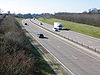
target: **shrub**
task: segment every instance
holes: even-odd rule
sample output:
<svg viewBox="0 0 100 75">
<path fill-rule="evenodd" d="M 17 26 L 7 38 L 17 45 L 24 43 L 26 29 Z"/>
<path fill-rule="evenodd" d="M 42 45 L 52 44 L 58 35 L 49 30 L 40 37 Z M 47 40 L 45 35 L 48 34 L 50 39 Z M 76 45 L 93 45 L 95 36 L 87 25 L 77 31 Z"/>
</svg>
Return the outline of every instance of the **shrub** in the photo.
<svg viewBox="0 0 100 75">
<path fill-rule="evenodd" d="M 31 51 L 32 50 L 32 46 L 29 44 L 28 39 L 25 35 L 21 28 L 17 25 L 16 26 L 16 22 L 18 24 L 15 19 L 14 16 L 10 15 L 6 15 L 6 16 L 2 22 L 1 21 L 0 30 L 0 75 L 43 75 L 38 66 L 38 64 L 37 64 L 35 59 L 33 58 L 35 58 Z"/>
</svg>

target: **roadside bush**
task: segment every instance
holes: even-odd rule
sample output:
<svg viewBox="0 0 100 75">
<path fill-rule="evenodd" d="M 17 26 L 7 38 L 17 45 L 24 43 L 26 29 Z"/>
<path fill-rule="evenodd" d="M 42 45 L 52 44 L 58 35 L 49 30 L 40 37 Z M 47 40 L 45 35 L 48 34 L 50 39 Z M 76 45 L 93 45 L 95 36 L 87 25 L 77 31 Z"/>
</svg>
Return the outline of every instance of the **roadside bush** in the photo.
<svg viewBox="0 0 100 75">
<path fill-rule="evenodd" d="M 14 54 L 13 55 L 7 54 L 1 57 L 0 58 L 0 75 L 31 75 L 40 74 L 38 72 L 36 73 L 37 68 L 35 64 L 35 60 L 34 62 L 33 58 L 27 57 L 29 56 L 25 54 L 25 51 L 19 51 Z"/>
<path fill-rule="evenodd" d="M 6 16 L 2 22 L 1 21 L 0 30 L 0 75 L 43 75 L 39 68 L 37 63 L 36 62 L 38 61 L 36 61 L 34 56 L 31 51 L 32 50 L 32 46 L 29 43 L 27 38 L 24 33 L 20 27 L 16 25 L 16 21 L 14 17 L 11 15 L 6 15 Z"/>
</svg>

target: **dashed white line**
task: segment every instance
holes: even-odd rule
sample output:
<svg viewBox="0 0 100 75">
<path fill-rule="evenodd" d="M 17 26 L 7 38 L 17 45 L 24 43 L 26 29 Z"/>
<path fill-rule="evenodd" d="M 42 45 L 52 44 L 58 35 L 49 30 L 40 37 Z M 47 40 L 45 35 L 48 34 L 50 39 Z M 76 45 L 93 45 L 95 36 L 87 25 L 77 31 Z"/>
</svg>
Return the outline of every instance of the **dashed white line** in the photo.
<svg viewBox="0 0 100 75">
<path fill-rule="evenodd" d="M 64 41 L 62 41 L 66 44 L 66 42 L 64 42 L 65 41 L 66 41 L 71 44 L 75 46 L 76 46 L 76 47 L 74 47 L 70 45 L 72 47 L 76 49 L 77 50 L 76 48 L 77 47 L 83 49 L 85 51 L 95 55 L 99 57 L 100 57 L 100 55 L 92 51 L 91 51 L 88 49 L 79 45 L 72 42 L 60 36 L 53 33 L 49 31 L 44 29 L 45 28 L 42 28 L 37 25 L 36 26 L 40 28 L 41 28 L 41 29 L 46 31 L 47 32 L 48 32 L 53 35 L 63 40 L 64 40 Z M 79 50 L 78 51 L 81 51 L 79 52 L 83 53 L 88 56 L 98 61 L 100 61 L 100 59 L 98 59 L 86 53 Z M 29 21 L 30 21 L 30 20 L 29 19 Z M 31 23 L 32 23 L 32 22 L 31 21 Z"/>
</svg>

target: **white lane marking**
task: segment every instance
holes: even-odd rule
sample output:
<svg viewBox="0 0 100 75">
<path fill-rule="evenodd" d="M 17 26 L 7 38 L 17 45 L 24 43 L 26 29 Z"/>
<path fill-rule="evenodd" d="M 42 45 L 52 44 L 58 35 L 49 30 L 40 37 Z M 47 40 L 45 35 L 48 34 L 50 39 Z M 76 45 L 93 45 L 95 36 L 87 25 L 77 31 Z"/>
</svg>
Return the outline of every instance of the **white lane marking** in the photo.
<svg viewBox="0 0 100 75">
<path fill-rule="evenodd" d="M 78 58 L 76 56 L 72 55 L 72 56 L 76 61 Z"/>
<path fill-rule="evenodd" d="M 63 38 L 61 38 L 62 39 L 65 40 L 65 41 L 63 41 L 65 44 L 69 45 L 70 47 L 75 48 L 78 51 L 85 54 L 86 55 L 98 61 L 100 61 L 100 59 L 95 58 L 94 56 L 87 54 L 86 52 L 81 51 L 81 50 L 77 49 L 76 47 L 74 47 L 66 43 L 65 41 L 67 41 L 67 39 L 63 39 Z M 89 49 L 83 47 L 76 44 L 75 46 L 77 46 L 78 48 L 83 49 L 84 51 L 88 51 L 88 52 L 97 56 L 100 57 L 100 55 L 98 55 L 98 54 L 92 51 L 91 51 Z M 60 42 L 61 40 L 58 39 Z M 72 41 L 71 43 L 73 43 Z M 69 42 L 70 43 L 70 41 Z M 60 38 L 60 37 L 59 37 Z M 73 44 L 74 45 L 74 44 Z"/>
<path fill-rule="evenodd" d="M 47 49 L 44 45 L 43 46 L 41 42 L 36 39 L 41 45 L 43 47 L 56 59 L 63 67 L 73 75 L 75 75 L 72 71 L 63 64 L 54 54 L 49 51 L 49 49 Z M 32 37 L 33 36 L 35 38 L 33 34 L 32 36 L 32 33 L 30 33 Z"/>
<path fill-rule="evenodd" d="M 59 48 L 61 48 L 61 46 L 56 46 Z"/>
<path fill-rule="evenodd" d="M 57 58 L 48 50 L 45 46 L 41 44 L 41 42 L 36 39 L 41 45 L 43 47 L 56 59 L 67 71 L 71 73 L 71 75 L 76 75 L 68 68 Z M 34 37 L 35 36 L 31 34 L 33 33 L 29 33 L 30 35 Z"/>
<path fill-rule="evenodd" d="M 64 41 L 66 41 L 71 44 L 78 47 L 79 48 L 83 49 L 84 51 L 88 51 L 89 53 L 93 54 L 99 57 L 100 57 L 100 55 L 92 51 L 90 51 L 90 50 L 77 44 L 74 43 L 58 35 L 55 34 L 49 31 L 44 29 L 44 28 L 40 27 L 38 25 L 35 24 L 37 27 L 41 28 L 42 30 L 45 30 L 46 32 L 48 32 L 53 35 L 61 39 L 64 40 L 63 42 L 66 44 L 66 42 L 64 42 Z M 84 53 L 86 55 L 98 61 L 100 61 L 100 59 L 98 59 L 84 52 L 80 51 L 79 49 L 78 51 L 80 51 L 81 53 Z M 76 49 L 77 50 L 77 48 L 70 45 L 69 46 L 70 46 Z M 33 24 L 34 23 L 29 20 Z M 67 44 L 68 45 L 68 44 Z"/>
</svg>

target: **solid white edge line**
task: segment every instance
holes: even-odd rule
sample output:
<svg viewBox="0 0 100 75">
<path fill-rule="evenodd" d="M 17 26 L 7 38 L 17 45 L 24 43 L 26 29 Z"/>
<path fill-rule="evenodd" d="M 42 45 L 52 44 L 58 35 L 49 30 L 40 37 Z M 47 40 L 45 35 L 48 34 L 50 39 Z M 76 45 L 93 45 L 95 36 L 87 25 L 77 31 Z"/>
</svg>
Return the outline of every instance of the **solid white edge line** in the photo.
<svg viewBox="0 0 100 75">
<path fill-rule="evenodd" d="M 56 59 L 68 72 L 69 70 L 69 74 L 70 73 L 73 75 L 75 75 L 72 71 L 63 64 L 59 59 L 55 56 L 45 47 L 36 39 L 41 45 L 43 47 Z M 30 35 L 34 37 L 34 35 L 31 34 L 33 33 L 29 33 Z M 34 38 L 34 39 L 35 39 L 36 38 Z"/>
<path fill-rule="evenodd" d="M 44 49 L 46 49 L 57 61 L 68 71 L 73 75 L 75 75 L 72 71 L 63 64 L 59 59 L 55 56 L 43 45 L 42 44 L 41 42 L 40 42 L 36 39 Z M 35 36 L 30 33 L 32 37 L 33 35 L 33 37 Z M 34 39 L 35 39 L 35 38 L 34 37 Z"/>
<path fill-rule="evenodd" d="M 100 55 L 86 48 L 72 42 L 60 36 L 53 33 L 49 31 L 44 29 L 44 28 L 38 26 L 40 25 L 37 25 L 38 27 L 44 30 L 57 37 L 65 41 L 66 41 L 71 44 L 79 48 L 83 49 L 83 50 L 95 55 L 96 56 L 100 57 Z M 87 55 L 92 58 L 98 60 L 96 61 L 100 61 L 100 60 L 84 52 L 80 52 L 82 51 L 79 52 L 86 54 L 84 55 Z M 34 22 L 32 22 L 29 20 L 32 24 Z M 72 47 L 72 46 L 71 45 L 71 47 Z"/>
</svg>

